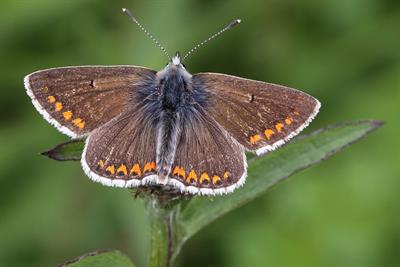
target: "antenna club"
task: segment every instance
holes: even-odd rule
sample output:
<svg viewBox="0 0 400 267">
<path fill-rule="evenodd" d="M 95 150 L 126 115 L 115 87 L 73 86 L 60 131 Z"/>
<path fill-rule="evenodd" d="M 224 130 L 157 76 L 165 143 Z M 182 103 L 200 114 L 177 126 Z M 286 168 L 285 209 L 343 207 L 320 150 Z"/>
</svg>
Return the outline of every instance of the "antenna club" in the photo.
<svg viewBox="0 0 400 267">
<path fill-rule="evenodd" d="M 124 13 L 129 17 L 136 23 L 138 23 L 137 19 L 136 18 L 130 10 L 126 8 L 122 8 L 122 12 Z"/>
<path fill-rule="evenodd" d="M 228 24 L 227 29 L 230 29 L 237 25 L 241 23 L 241 19 L 238 19 L 234 20 Z"/>
<path fill-rule="evenodd" d="M 236 19 L 232 21 L 222 29 L 219 31 L 210 36 L 209 38 L 201 42 L 196 45 L 190 50 L 185 55 L 182 59 L 183 62 L 186 58 L 187 58 L 194 52 L 199 48 L 203 46 L 208 42 L 217 37 L 226 31 L 229 30 L 240 23 L 241 23 L 241 21 L 240 19 Z"/>
<path fill-rule="evenodd" d="M 131 13 L 129 9 L 125 8 L 122 8 L 122 12 L 129 16 L 130 17 L 131 17 Z"/>
</svg>

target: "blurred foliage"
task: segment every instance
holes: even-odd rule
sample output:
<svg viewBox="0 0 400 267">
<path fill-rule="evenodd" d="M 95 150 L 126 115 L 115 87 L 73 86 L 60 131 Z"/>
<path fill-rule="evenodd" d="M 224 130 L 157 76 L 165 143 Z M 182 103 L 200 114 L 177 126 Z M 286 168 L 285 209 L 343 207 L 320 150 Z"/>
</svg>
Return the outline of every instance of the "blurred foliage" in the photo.
<svg viewBox="0 0 400 267">
<path fill-rule="evenodd" d="M 177 48 L 183 53 L 236 16 L 244 21 L 241 25 L 196 53 L 186 64 L 190 72 L 211 71 L 225 73 L 282 84 L 302 89 L 320 99 L 323 105 L 320 114 L 310 127 L 314 129 L 329 123 L 351 119 L 378 118 L 388 122 L 386 126 L 363 142 L 312 169 L 297 175 L 297 179 L 217 221 L 194 237 L 184 249 L 180 262 L 181 266 L 284 266 L 398 266 L 400 241 L 399 189 L 400 185 L 399 147 L 400 59 L 399 46 L 400 2 L 392 0 L 291 1 L 287 0 L 212 1 L 156 0 L 145 1 L 43 0 L 1 0 L 0 5 L 0 87 L 3 95 L 0 99 L 0 266 L 49 266 L 99 248 L 116 248 L 134 259 L 137 266 L 144 266 L 147 244 L 148 226 L 141 201 L 133 201 L 127 190 L 108 188 L 91 182 L 84 175 L 78 163 L 61 163 L 48 160 L 38 155 L 43 150 L 67 139 L 39 116 L 31 104 L 23 87 L 23 76 L 38 69 L 61 66 L 99 64 L 133 64 L 159 69 L 166 64 L 165 56 L 121 13 L 121 7 L 130 7 L 152 33 L 173 53 Z"/>
<path fill-rule="evenodd" d="M 112 266 L 121 267 L 135 267 L 129 258 L 125 255 L 118 251 L 114 251 L 98 251 L 86 254 L 75 259 L 74 260 L 63 263 L 62 266 L 69 267 L 108 267 Z"/>
</svg>

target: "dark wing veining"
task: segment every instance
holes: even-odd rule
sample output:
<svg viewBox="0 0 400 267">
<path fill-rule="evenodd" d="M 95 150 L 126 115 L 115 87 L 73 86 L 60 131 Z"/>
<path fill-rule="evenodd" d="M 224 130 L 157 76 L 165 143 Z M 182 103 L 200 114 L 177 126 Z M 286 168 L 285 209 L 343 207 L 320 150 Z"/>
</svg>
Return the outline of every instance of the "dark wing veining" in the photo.
<svg viewBox="0 0 400 267">
<path fill-rule="evenodd" d="M 320 107 L 320 102 L 313 97 L 300 91 L 283 86 L 221 74 L 209 73 L 200 73 L 193 76 L 193 86 L 194 90 L 205 90 L 209 92 L 210 96 L 210 103 L 207 107 L 207 110 L 218 123 L 223 127 L 241 144 L 248 150 L 261 154 L 272 150 L 281 145 L 297 134 L 308 125 L 318 112 Z"/>
<path fill-rule="evenodd" d="M 94 130 L 87 139 L 81 162 L 85 173 L 93 180 L 109 186 L 126 187 L 135 187 L 149 183 L 155 182 L 157 177 L 156 160 L 156 129 L 156 120 L 155 116 L 146 116 L 146 106 L 141 107 L 136 106 L 124 112 L 120 115 L 99 128 Z"/>
<path fill-rule="evenodd" d="M 186 119 L 182 125 L 181 137 L 177 147 L 174 163 L 171 170 L 171 178 L 179 187 L 192 194 L 212 195 L 232 192 L 236 188 L 240 186 L 245 182 L 247 165 L 243 147 L 226 132 L 206 111 L 200 109 L 195 111 L 189 116 L 185 116 Z"/>
<path fill-rule="evenodd" d="M 49 122 L 62 132 L 72 137 L 76 137 L 84 135 L 88 133 L 119 115 L 125 110 L 127 105 L 131 98 L 131 93 L 139 87 L 151 83 L 155 81 L 156 72 L 152 70 L 140 67 L 128 66 L 88 66 L 86 67 L 76 67 L 56 68 L 35 72 L 25 77 L 25 85 L 27 92 L 36 108 L 44 117 Z"/>
</svg>

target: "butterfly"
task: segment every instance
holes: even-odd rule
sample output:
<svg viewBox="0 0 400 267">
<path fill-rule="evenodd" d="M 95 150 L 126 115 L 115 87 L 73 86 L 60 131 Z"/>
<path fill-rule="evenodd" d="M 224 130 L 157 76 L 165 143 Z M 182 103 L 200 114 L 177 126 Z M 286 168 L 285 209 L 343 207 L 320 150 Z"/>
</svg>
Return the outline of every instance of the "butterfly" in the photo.
<svg viewBox="0 0 400 267">
<path fill-rule="evenodd" d="M 176 53 L 162 70 L 158 71 L 136 66 L 85 66 L 54 68 L 35 72 L 26 76 L 24 81 L 27 92 L 36 108 L 46 120 L 63 133 L 73 138 L 87 137 L 81 159 L 82 168 L 89 178 L 104 185 L 119 187 L 134 187 L 155 185 L 175 189 L 187 194 L 200 195 L 228 194 L 245 183 L 247 166 L 245 152 L 250 151 L 260 155 L 278 148 L 305 128 L 319 111 L 320 103 L 316 98 L 298 90 L 279 85 L 216 73 L 206 73 L 190 74 L 182 63 L 185 58 Z M 187 56 L 202 45 L 240 22 L 235 20 L 208 39 L 192 49 Z M 123 9 L 125 13 L 168 55 L 163 47 L 146 31 L 129 10 Z"/>
</svg>

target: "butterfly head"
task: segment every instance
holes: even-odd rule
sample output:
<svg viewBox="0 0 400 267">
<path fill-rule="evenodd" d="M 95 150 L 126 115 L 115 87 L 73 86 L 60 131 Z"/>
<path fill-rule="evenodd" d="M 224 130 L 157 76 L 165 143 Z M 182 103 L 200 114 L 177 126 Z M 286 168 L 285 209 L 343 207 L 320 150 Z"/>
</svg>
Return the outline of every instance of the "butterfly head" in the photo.
<svg viewBox="0 0 400 267">
<path fill-rule="evenodd" d="M 175 54 L 170 60 L 166 67 L 166 69 L 182 74 L 186 74 L 187 72 L 185 66 L 182 62 L 183 60 L 179 52 L 176 52 Z"/>
<path fill-rule="evenodd" d="M 172 57 L 168 63 L 162 70 L 157 73 L 157 75 L 160 80 L 171 77 L 179 77 L 187 82 L 189 82 L 190 79 L 192 75 L 187 71 L 183 63 L 182 64 L 182 59 L 179 53 L 180 52 L 176 52 L 175 56 Z"/>
<path fill-rule="evenodd" d="M 181 65 L 182 65 L 181 62 L 181 57 L 179 52 L 176 52 L 175 56 L 173 57 L 172 58 L 170 62 L 170 64 L 171 64 L 178 67 Z"/>
</svg>

